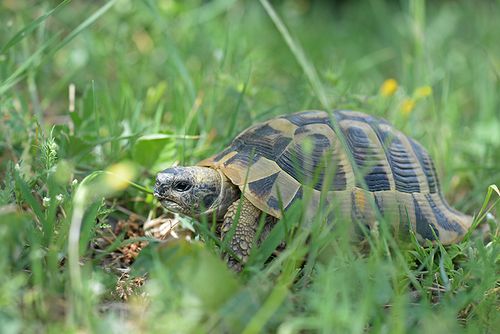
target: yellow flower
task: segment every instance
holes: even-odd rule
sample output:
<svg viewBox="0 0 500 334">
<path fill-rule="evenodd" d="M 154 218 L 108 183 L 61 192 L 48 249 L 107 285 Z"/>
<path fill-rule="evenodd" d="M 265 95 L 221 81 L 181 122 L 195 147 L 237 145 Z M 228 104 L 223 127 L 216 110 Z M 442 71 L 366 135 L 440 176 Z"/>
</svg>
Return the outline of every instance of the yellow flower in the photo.
<svg viewBox="0 0 500 334">
<path fill-rule="evenodd" d="M 417 99 L 426 97 L 431 95 L 432 93 L 432 87 L 427 85 L 428 86 L 422 86 L 417 88 L 414 93 L 414 97 Z"/>
<path fill-rule="evenodd" d="M 404 100 L 403 101 L 401 105 L 401 112 L 404 114 L 402 115 L 408 116 L 413 110 L 415 106 L 415 100 L 409 98 Z"/>
<path fill-rule="evenodd" d="M 105 182 L 108 186 L 114 190 L 124 190 L 129 184 L 133 179 L 136 173 L 134 166 L 130 163 L 125 162 L 121 162 L 111 166 L 107 169 L 105 178 Z"/>
<path fill-rule="evenodd" d="M 393 95 L 397 90 L 398 88 L 398 84 L 396 80 L 391 78 L 384 81 L 380 88 L 380 92 L 382 96 L 388 97 Z"/>
<path fill-rule="evenodd" d="M 137 31 L 132 34 L 132 39 L 140 53 L 145 54 L 149 53 L 153 50 L 154 46 L 154 43 L 152 39 L 149 34 L 145 31 Z"/>
</svg>

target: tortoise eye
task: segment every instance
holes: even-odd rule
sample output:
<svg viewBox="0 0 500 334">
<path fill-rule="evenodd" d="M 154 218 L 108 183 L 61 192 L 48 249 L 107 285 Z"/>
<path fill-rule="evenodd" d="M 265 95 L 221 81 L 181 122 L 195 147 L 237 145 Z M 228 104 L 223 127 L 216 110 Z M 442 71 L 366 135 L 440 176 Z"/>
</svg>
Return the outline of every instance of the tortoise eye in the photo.
<svg viewBox="0 0 500 334">
<path fill-rule="evenodd" d="M 192 185 L 189 182 L 185 181 L 180 181 L 176 183 L 175 183 L 173 187 L 175 191 L 182 192 L 184 192 L 190 189 Z"/>
</svg>

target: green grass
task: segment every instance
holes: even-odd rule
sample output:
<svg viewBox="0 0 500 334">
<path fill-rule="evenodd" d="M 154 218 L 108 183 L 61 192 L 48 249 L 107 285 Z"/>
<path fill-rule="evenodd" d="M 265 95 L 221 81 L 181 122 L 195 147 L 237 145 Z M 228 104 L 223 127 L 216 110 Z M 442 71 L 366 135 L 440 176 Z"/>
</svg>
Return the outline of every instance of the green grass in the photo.
<svg viewBox="0 0 500 334">
<path fill-rule="evenodd" d="M 0 273 L 0 332 L 117 332 L 126 329 L 143 332 L 349 332 L 432 333 L 455 332 L 495 332 L 500 326 L 500 243 L 498 226 L 492 220 L 486 243 L 475 232 L 458 245 L 422 247 L 415 241 L 398 241 L 382 225 L 378 234 L 367 235 L 368 252 L 348 242 L 350 222 L 337 222 L 335 233 L 319 217 L 307 225 L 300 206 L 288 212 L 239 276 L 230 272 L 219 258 L 221 250 L 208 222 L 181 221 L 184 227 L 193 226 L 204 243 L 173 240 L 164 243 L 150 242 L 130 268 L 121 253 L 150 239 L 126 232 L 148 219 L 168 218 L 150 193 L 156 171 L 174 164 L 190 165 L 222 149 L 238 132 L 253 123 L 277 115 L 312 108 L 349 108 L 384 117 L 404 132 L 420 141 L 434 157 L 445 195 L 455 207 L 472 215 L 499 211 L 498 196 L 490 185 L 500 185 L 500 45 L 498 41 L 500 5 L 497 1 L 353 1 L 335 6 L 326 1 L 255 1 L 213 0 L 168 1 L 164 0 L 70 1 L 6 2 L 0 2 Z M 398 89 L 393 96 L 382 96 L 380 86 L 389 78 L 397 79 Z M 264 264 L 283 237 L 288 247 L 271 262 Z M 126 225 L 109 239 L 109 226 Z M 419 97 L 420 87 L 432 87 L 432 94 Z M 75 88 L 74 105 L 69 104 L 70 84 Z M 133 177 L 135 184 L 128 186 L 120 177 Z M 126 302 L 119 298 L 130 288 Z"/>
</svg>

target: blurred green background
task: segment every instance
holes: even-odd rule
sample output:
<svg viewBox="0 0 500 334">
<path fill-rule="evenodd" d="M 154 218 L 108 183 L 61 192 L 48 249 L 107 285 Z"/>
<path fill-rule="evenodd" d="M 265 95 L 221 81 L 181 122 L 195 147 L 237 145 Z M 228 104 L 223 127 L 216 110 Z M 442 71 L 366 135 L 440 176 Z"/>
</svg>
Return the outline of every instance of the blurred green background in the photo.
<svg viewBox="0 0 500 334">
<path fill-rule="evenodd" d="M 103 260 L 144 236 L 119 231 L 104 248 L 95 246 L 109 225 L 137 220 L 140 226 L 147 220 L 164 217 L 164 212 L 150 195 L 97 171 L 108 170 L 151 189 L 156 171 L 174 164 L 192 164 L 224 148 L 236 134 L 252 123 L 277 115 L 308 109 L 354 109 L 386 118 L 406 134 L 419 140 L 434 157 L 445 195 L 456 208 L 473 215 L 479 213 L 491 184 L 500 184 L 500 42 L 500 3 L 496 1 L 322 1 L 292 0 L 270 1 L 289 34 L 279 31 L 264 6 L 268 1 L 203 0 L 34 1 L 4 0 L 0 2 L 0 248 L 0 269 L 5 279 L 0 282 L 0 332 L 110 331 L 237 332 L 393 332 L 492 331 L 500 326 L 498 230 L 493 226 L 487 245 L 472 239 L 446 249 L 438 245 L 428 248 L 403 249 L 383 238 L 371 246 L 376 250 L 362 255 L 352 246 L 310 231 L 294 231 L 297 241 L 269 267 L 257 262 L 239 277 L 227 271 L 216 254 L 220 251 L 214 241 L 203 245 L 177 241 L 160 246 L 151 242 L 133 268 L 116 268 Z M 130 284 L 132 298 L 124 303 L 116 291 L 120 284 Z M 210 240 L 206 223 L 182 222 L 187 225 L 194 224 L 202 239 Z M 315 263 L 322 250 L 333 248 L 329 260 Z M 309 265 L 299 270 L 298 260 L 308 254 Z M 135 284 L 144 271 L 149 272 L 146 285 Z"/>
</svg>

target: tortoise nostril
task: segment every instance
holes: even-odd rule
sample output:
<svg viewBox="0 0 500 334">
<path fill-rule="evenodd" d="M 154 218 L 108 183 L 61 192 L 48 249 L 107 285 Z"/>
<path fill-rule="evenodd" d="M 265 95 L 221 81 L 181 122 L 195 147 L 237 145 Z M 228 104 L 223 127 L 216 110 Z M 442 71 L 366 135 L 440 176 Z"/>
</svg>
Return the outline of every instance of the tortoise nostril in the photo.
<svg viewBox="0 0 500 334">
<path fill-rule="evenodd" d="M 165 187 L 164 187 L 162 182 L 159 182 L 158 179 L 155 183 L 153 190 L 155 196 L 159 197 L 163 197 L 162 196 L 165 191 Z"/>
</svg>

